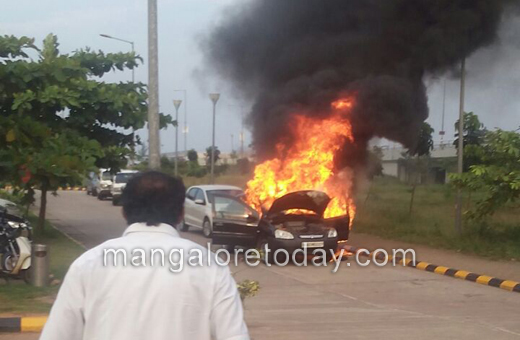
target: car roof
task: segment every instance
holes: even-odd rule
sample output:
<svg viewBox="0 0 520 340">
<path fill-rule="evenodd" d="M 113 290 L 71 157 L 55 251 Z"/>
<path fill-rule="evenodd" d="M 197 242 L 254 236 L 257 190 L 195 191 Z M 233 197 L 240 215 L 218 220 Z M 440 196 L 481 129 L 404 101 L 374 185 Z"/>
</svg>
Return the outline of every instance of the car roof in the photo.
<svg viewBox="0 0 520 340">
<path fill-rule="evenodd" d="M 137 173 L 140 171 L 134 170 L 122 170 L 116 174 L 127 173 Z"/>
<path fill-rule="evenodd" d="M 240 187 L 228 185 L 197 185 L 189 188 L 189 189 L 194 188 L 199 188 L 205 191 L 214 190 L 239 190 L 244 191 Z"/>
</svg>

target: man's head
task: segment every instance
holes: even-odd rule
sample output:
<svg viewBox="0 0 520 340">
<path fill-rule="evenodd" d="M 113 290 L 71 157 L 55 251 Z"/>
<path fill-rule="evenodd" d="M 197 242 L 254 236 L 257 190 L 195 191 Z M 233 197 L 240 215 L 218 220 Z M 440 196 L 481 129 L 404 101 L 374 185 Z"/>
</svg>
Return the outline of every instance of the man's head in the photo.
<svg viewBox="0 0 520 340">
<path fill-rule="evenodd" d="M 145 223 L 148 225 L 156 225 L 163 223 L 174 226 L 182 220 L 183 216 L 183 211 L 185 196 L 185 188 L 182 180 L 173 177 L 156 171 L 150 171 L 138 175 L 130 179 L 122 193 L 121 200 L 123 207 L 123 212 L 128 224 L 139 223 Z"/>
</svg>

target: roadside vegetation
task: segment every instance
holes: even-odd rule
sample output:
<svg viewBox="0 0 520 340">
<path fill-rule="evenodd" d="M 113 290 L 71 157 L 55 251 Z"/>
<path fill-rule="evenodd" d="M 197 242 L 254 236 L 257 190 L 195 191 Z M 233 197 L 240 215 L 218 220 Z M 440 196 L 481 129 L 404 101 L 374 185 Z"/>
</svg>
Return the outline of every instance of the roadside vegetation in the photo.
<svg viewBox="0 0 520 340">
<path fill-rule="evenodd" d="M 394 178 L 384 177 L 374 178 L 370 192 L 370 196 L 366 199 L 367 191 L 360 192 L 357 199 L 358 209 L 353 228 L 354 232 L 371 234 L 390 239 L 428 245 L 432 247 L 450 249 L 494 259 L 513 260 L 520 260 L 520 204 L 510 203 L 497 210 L 495 214 L 484 221 L 480 221 L 466 218 L 462 234 L 458 235 L 455 230 L 454 224 L 455 214 L 455 188 L 450 185 L 440 185 L 430 184 L 417 186 L 415 190 L 414 206 L 413 213 L 410 214 L 409 205 L 412 188 Z M 466 190 L 464 194 L 464 210 L 469 211 L 475 208 L 479 199 L 485 196 L 485 192 L 474 192 L 470 195 Z"/>
<path fill-rule="evenodd" d="M 34 287 L 26 284 L 20 280 L 12 280 L 6 281 L 0 278 L 0 314 L 9 314 L 20 315 L 26 313 L 48 313 L 51 307 L 59 288 L 59 284 L 63 279 L 71 263 L 84 252 L 83 248 L 62 234 L 46 222 L 45 234 L 36 234 L 33 242 L 47 244 L 50 250 L 50 272 L 53 277 L 53 283 L 50 287 L 40 288 Z M 29 217 L 31 224 L 37 223 L 37 217 L 31 214 Z"/>
</svg>

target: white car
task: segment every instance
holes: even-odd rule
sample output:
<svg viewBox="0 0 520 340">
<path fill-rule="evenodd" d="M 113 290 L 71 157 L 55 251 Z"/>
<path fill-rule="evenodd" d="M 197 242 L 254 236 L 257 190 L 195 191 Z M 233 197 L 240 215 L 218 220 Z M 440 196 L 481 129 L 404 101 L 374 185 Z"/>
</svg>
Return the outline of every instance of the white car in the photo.
<svg viewBox="0 0 520 340">
<path fill-rule="evenodd" d="M 119 204 L 119 201 L 123 191 L 128 181 L 139 172 L 135 170 L 121 170 L 121 172 L 117 173 L 113 178 L 110 192 L 112 197 L 112 202 L 115 206 Z"/>
<path fill-rule="evenodd" d="M 244 195 L 244 191 L 239 187 L 227 185 L 202 185 L 189 187 L 186 194 L 184 221 L 179 228 L 183 231 L 187 231 L 190 227 L 202 229 L 204 236 L 208 238 L 212 237 L 213 225 L 212 200 L 212 194 L 224 194 L 239 197 Z"/>
<path fill-rule="evenodd" d="M 97 196 L 98 200 L 103 200 L 111 196 L 110 190 L 112 185 L 112 175 L 108 169 L 100 169 L 99 174 L 93 176 L 96 176 L 95 184 L 95 188 L 93 188 L 91 192 L 93 196 Z"/>
</svg>

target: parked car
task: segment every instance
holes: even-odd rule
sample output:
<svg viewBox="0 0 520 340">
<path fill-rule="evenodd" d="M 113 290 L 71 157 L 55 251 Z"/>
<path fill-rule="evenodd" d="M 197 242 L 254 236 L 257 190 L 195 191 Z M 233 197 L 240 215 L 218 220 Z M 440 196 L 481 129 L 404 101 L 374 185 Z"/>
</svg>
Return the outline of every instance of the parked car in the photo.
<svg viewBox="0 0 520 340">
<path fill-rule="evenodd" d="M 112 176 L 111 172 L 107 169 L 100 169 L 98 177 L 98 179 L 96 183 L 95 191 L 92 192 L 93 196 L 97 196 L 99 200 L 103 200 L 111 197 Z"/>
<path fill-rule="evenodd" d="M 118 205 L 123 190 L 130 179 L 139 172 L 135 170 L 123 170 L 118 173 L 113 177 L 111 189 L 110 193 L 111 193 L 113 205 Z"/>
<path fill-rule="evenodd" d="M 213 244 L 224 245 L 228 247 L 240 246 L 264 249 L 268 245 L 271 256 L 279 249 L 284 249 L 291 253 L 298 249 L 306 249 L 309 254 L 316 249 L 324 249 L 331 258 L 331 250 L 336 251 L 339 242 L 349 240 L 349 214 L 329 219 L 324 218 L 324 213 L 331 200 L 328 195 L 320 191 L 296 191 L 288 194 L 274 201 L 271 207 L 259 217 L 258 213 L 239 198 L 221 194 L 213 195 L 213 215 L 212 236 Z"/>
<path fill-rule="evenodd" d="M 180 227 L 181 231 L 187 231 L 190 227 L 202 229 L 204 235 L 209 238 L 212 234 L 213 225 L 212 200 L 212 196 L 216 194 L 221 194 L 228 195 L 232 197 L 239 197 L 244 195 L 244 191 L 239 187 L 227 185 L 202 185 L 198 186 L 193 186 L 187 189 L 185 204 L 185 213 L 184 220 Z"/>
</svg>

